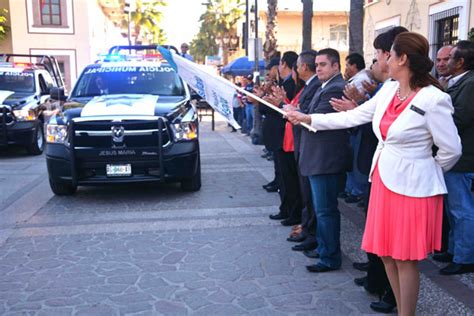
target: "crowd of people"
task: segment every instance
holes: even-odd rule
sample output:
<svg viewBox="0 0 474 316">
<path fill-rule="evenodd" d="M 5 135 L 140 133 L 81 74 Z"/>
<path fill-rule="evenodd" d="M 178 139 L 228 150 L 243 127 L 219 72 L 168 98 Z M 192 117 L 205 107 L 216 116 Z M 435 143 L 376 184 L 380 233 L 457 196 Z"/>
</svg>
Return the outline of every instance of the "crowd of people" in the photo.
<svg viewBox="0 0 474 316">
<path fill-rule="evenodd" d="M 268 217 L 292 228 L 288 241 L 298 243 L 291 248 L 317 260 L 315 264 L 307 266 L 308 272 L 321 273 L 340 269 L 341 263 L 339 198 L 348 203 L 357 203 L 366 210 L 366 224 L 361 247 L 367 252 L 368 262 L 354 262 L 354 268 L 368 272 L 366 276 L 353 280 L 356 284 L 379 296 L 380 300 L 370 305 L 373 310 L 387 314 L 397 308 L 399 315 L 415 315 L 420 282 L 418 263 L 432 253 L 432 259 L 448 263 L 439 271 L 442 276 L 474 272 L 474 197 L 473 193 L 474 165 L 474 104 L 470 97 L 474 92 L 474 42 L 460 40 L 456 45 L 441 47 L 434 62 L 429 57 L 429 43 L 423 36 L 401 27 L 396 27 L 377 36 L 374 42 L 376 56 L 367 70 L 363 55 L 354 53 L 347 56 L 343 75 L 339 51 L 329 48 L 318 51 L 288 52 L 273 57 L 267 66 L 268 72 L 263 82 L 254 82 L 252 76 L 241 78 L 241 87 L 287 112 L 284 116 L 240 92 L 234 105 L 235 120 L 242 126 L 242 132 L 251 136 L 253 142 L 265 144 L 264 157 L 274 162 L 275 179 L 262 187 L 270 192 L 278 192 L 281 202 L 278 212 Z M 316 132 L 303 127 L 301 122 L 312 126 Z"/>
</svg>

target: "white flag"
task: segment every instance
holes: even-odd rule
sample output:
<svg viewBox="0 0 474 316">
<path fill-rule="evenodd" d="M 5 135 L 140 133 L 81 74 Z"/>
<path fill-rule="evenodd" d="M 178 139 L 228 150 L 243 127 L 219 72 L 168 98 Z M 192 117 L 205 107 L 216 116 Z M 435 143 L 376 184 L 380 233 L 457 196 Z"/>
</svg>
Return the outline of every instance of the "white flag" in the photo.
<svg viewBox="0 0 474 316">
<path fill-rule="evenodd" d="M 202 66 L 186 59 L 174 53 L 172 57 L 177 66 L 177 71 L 180 77 L 208 103 L 212 108 L 220 114 L 235 128 L 241 128 L 235 120 L 233 114 L 233 106 L 234 98 L 237 98 L 236 87 L 231 82 L 217 75 L 212 73 Z"/>
</svg>

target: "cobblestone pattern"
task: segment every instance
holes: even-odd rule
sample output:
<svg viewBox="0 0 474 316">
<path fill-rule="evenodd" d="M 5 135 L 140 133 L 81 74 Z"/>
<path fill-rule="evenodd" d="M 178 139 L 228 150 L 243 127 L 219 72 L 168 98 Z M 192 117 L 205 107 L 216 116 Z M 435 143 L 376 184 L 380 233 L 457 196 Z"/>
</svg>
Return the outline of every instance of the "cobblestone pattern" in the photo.
<svg viewBox="0 0 474 316">
<path fill-rule="evenodd" d="M 74 197 L 54 197 L 26 222 L 16 223 L 14 234 L 0 247 L 0 315 L 296 315 L 357 315 L 372 314 L 368 303 L 377 299 L 353 284 L 353 278 L 361 274 L 351 269 L 351 261 L 365 259 L 360 247 L 362 229 L 346 216 L 342 216 L 342 245 L 344 256 L 342 270 L 321 274 L 308 273 L 304 266 L 315 262 L 290 249 L 291 245 L 286 240 L 289 230 L 266 216 L 277 211 L 278 199 L 276 194 L 268 194 L 260 188 L 272 176 L 272 165 L 259 158 L 260 148 L 249 144 L 248 139 L 236 133 L 227 133 L 222 123 L 214 134 L 204 125 L 202 131 L 203 190 L 196 193 L 181 193 L 177 186 L 130 186 L 81 188 Z M 471 310 L 423 276 L 418 315 L 472 315 Z"/>
</svg>

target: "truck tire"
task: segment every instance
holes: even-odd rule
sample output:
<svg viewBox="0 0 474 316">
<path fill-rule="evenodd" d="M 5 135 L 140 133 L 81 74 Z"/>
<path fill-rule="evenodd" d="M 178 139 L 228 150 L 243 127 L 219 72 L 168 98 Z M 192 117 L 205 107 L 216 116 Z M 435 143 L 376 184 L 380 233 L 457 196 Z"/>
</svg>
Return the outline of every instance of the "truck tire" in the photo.
<svg viewBox="0 0 474 316">
<path fill-rule="evenodd" d="M 197 170 L 194 176 L 190 178 L 186 179 L 181 182 L 181 189 L 184 191 L 191 192 L 195 192 L 200 190 L 201 186 L 201 169 L 200 158 L 198 158 L 198 163 Z"/>
<path fill-rule="evenodd" d="M 50 179 L 49 180 L 50 186 L 54 194 L 60 196 L 71 195 L 75 193 L 77 189 L 77 186 L 72 185 L 72 183 L 64 181 L 57 181 L 57 182 Z"/>
<path fill-rule="evenodd" d="M 28 153 L 32 155 L 41 155 L 43 152 L 45 144 L 45 141 L 43 129 L 43 124 L 40 122 L 35 130 L 33 140 L 33 142 L 26 148 Z"/>
</svg>

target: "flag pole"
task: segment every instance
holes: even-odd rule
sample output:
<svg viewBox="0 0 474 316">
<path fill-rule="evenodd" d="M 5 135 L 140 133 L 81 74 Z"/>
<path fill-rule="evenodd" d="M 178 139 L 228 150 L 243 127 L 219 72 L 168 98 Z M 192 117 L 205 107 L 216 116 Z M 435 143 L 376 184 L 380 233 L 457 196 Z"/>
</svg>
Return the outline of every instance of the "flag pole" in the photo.
<svg viewBox="0 0 474 316">
<path fill-rule="evenodd" d="M 236 90 L 237 90 L 258 101 L 268 107 L 278 112 L 284 116 L 286 115 L 286 112 L 283 110 L 265 100 L 250 92 L 242 88 L 235 85 L 229 81 L 229 83 L 235 86 Z M 305 123 L 302 122 L 298 125 L 301 125 L 307 129 L 312 132 L 317 132 L 317 130 L 313 127 Z"/>
<path fill-rule="evenodd" d="M 253 99 L 254 99 L 268 107 L 278 112 L 284 116 L 286 115 L 286 112 L 283 110 L 265 100 L 250 92 L 245 90 L 245 89 L 237 86 L 228 80 L 218 75 L 210 73 L 209 71 L 203 70 L 207 73 L 218 80 L 226 84 L 232 86 L 236 90 L 240 92 L 245 94 Z M 170 58 L 178 58 L 181 62 L 188 63 L 192 63 L 192 62 L 174 53 L 170 53 Z M 302 122 L 298 125 L 300 125 L 312 132 L 317 132 L 317 130 L 312 126 Z M 175 63 L 173 60 L 173 64 Z M 176 65 L 173 66 L 176 67 Z"/>
</svg>

